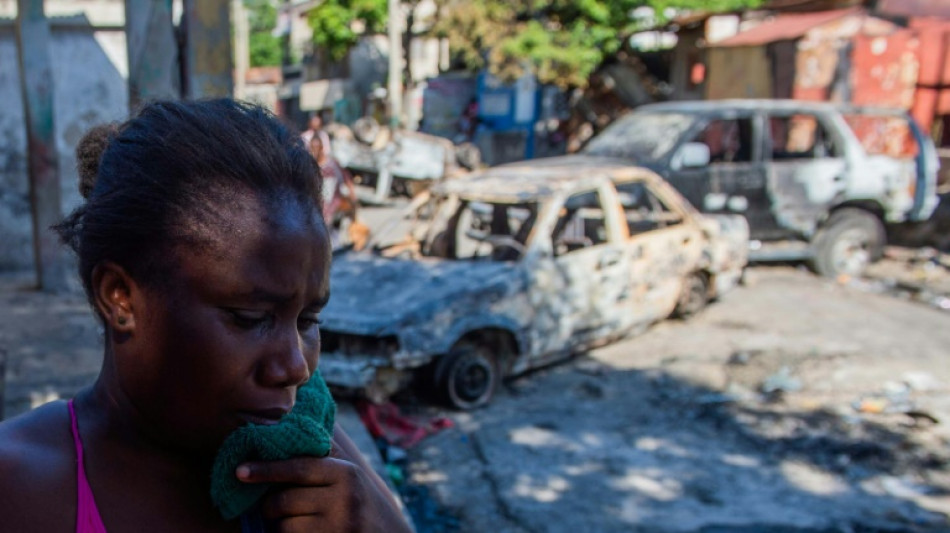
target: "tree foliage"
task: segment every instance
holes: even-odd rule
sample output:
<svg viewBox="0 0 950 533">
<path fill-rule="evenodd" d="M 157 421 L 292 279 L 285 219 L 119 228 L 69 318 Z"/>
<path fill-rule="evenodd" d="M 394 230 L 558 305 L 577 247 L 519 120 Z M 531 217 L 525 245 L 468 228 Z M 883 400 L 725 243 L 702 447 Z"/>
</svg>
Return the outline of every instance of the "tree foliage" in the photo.
<svg viewBox="0 0 950 533">
<path fill-rule="evenodd" d="M 250 65 L 254 67 L 265 66 L 280 66 L 282 58 L 282 54 L 280 38 L 273 35 L 273 31 L 276 25 L 277 17 L 277 9 L 271 0 L 244 0 L 244 4 L 248 12 L 249 28 Z"/>
<path fill-rule="evenodd" d="M 470 69 L 477 70 L 487 67 L 491 73 L 506 81 L 517 79 L 527 70 L 533 72 L 541 82 L 563 86 L 585 86 L 590 73 L 608 56 L 620 49 L 625 39 L 637 29 L 632 14 L 634 9 L 645 6 L 654 8 L 661 18 L 667 8 L 710 11 L 721 11 L 757 6 L 761 0 L 440 0 L 440 16 L 435 27 L 436 35 L 448 38 L 452 52 Z"/>
<path fill-rule="evenodd" d="M 379 33 L 385 31 L 388 14 L 386 0 L 326 0 L 309 12 L 308 22 L 313 31 L 313 42 L 315 46 L 325 51 L 332 60 L 342 60 L 350 49 L 355 46 L 363 33 Z"/>
</svg>

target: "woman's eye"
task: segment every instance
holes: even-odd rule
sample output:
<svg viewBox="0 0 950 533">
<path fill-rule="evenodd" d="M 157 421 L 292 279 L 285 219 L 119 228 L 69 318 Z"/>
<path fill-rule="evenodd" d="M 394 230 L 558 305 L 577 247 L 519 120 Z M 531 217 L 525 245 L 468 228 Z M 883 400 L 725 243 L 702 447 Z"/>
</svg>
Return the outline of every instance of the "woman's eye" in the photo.
<svg viewBox="0 0 950 533">
<path fill-rule="evenodd" d="M 229 310 L 233 321 L 239 328 L 246 329 L 252 329 L 260 326 L 266 323 L 269 319 L 269 315 L 264 312 L 259 312 L 243 310 Z"/>
<path fill-rule="evenodd" d="M 302 332 L 307 332 L 315 327 L 319 326 L 321 322 L 316 314 L 303 314 L 298 319 L 298 329 Z"/>
</svg>

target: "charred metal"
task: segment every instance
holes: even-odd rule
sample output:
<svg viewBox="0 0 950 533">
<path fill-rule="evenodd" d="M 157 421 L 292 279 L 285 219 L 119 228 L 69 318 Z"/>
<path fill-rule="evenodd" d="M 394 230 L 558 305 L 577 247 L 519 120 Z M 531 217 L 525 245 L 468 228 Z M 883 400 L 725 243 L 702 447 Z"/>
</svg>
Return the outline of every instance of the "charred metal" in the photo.
<svg viewBox="0 0 950 533">
<path fill-rule="evenodd" d="M 579 170 L 575 164 L 557 165 L 499 167 L 438 184 L 412 201 L 403 218 L 375 236 L 365 252 L 341 254 L 334 261 L 331 276 L 335 297 L 321 315 L 327 337 L 320 363 L 325 379 L 335 386 L 361 389 L 376 400 L 386 397 L 416 376 L 429 381 L 453 406 L 471 409 L 487 402 L 499 380 L 643 330 L 648 325 L 673 314 L 689 316 L 737 283 L 746 264 L 748 227 L 740 215 L 708 217 L 698 214 L 679 194 L 650 171 L 602 162 Z"/>
</svg>

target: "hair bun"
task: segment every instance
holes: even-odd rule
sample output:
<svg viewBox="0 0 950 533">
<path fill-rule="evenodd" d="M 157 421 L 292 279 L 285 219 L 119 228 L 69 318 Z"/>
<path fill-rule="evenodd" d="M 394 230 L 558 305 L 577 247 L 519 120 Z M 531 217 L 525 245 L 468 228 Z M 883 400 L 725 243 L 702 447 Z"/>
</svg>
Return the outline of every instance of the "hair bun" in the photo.
<svg viewBox="0 0 950 533">
<path fill-rule="evenodd" d="M 79 192 L 84 198 L 88 198 L 96 182 L 99 166 L 102 156 L 112 139 L 117 136 L 120 124 L 113 122 L 93 127 L 81 138 L 76 147 L 77 168 L 79 175 Z"/>
</svg>

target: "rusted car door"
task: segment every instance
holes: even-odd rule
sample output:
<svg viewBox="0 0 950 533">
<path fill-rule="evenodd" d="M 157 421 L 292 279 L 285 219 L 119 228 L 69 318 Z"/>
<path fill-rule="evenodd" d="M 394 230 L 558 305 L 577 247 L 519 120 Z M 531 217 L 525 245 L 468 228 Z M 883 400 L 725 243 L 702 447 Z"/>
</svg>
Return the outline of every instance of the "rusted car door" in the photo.
<svg viewBox="0 0 950 533">
<path fill-rule="evenodd" d="M 533 321 L 533 344 L 540 353 L 564 353 L 614 336 L 627 327 L 630 320 L 629 254 L 625 250 L 624 235 L 616 208 L 615 194 L 608 185 L 599 189 L 569 196 L 556 210 L 556 219 L 551 234 L 554 255 L 540 260 L 529 275 L 531 299 L 536 315 Z"/>
<path fill-rule="evenodd" d="M 690 203 L 703 212 L 718 214 L 743 214 L 758 234 L 755 238 L 766 238 L 780 230 L 771 209 L 771 202 L 767 188 L 766 169 L 763 158 L 762 121 L 760 116 L 749 112 L 710 117 L 697 125 L 677 149 L 681 149 L 687 143 L 694 143 L 706 146 L 709 152 L 708 164 L 690 167 L 677 165 L 675 154 L 666 178 Z"/>
<path fill-rule="evenodd" d="M 767 116 L 768 133 L 766 141 L 768 164 L 768 186 L 772 202 L 771 208 L 780 227 L 784 229 L 787 236 L 810 235 L 847 187 L 847 165 L 842 148 L 843 143 L 832 128 L 828 128 L 820 115 L 806 112 L 785 113 L 772 112 Z"/>
<path fill-rule="evenodd" d="M 701 231 L 677 205 L 668 202 L 645 182 L 633 181 L 617 185 L 629 232 L 627 248 L 630 255 L 629 282 L 632 286 L 634 306 L 633 314 L 636 324 L 648 323 L 667 317 L 673 310 L 685 279 L 694 271 L 702 252 L 703 243 Z"/>
</svg>

